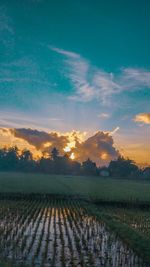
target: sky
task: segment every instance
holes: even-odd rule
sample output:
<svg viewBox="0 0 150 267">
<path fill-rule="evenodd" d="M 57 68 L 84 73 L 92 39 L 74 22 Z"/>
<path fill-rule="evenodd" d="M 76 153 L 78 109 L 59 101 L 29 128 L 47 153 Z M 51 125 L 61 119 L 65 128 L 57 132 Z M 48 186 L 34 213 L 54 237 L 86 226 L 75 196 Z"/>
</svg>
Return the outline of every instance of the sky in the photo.
<svg viewBox="0 0 150 267">
<path fill-rule="evenodd" d="M 44 132 L 57 132 L 63 134 L 77 130 L 85 136 L 85 140 L 99 132 L 112 133 L 113 145 L 124 155 L 141 164 L 150 163 L 150 66 L 150 18 L 149 14 L 150 6 L 150 1 L 128 0 L 124 1 L 120 0 L 78 0 L 74 1 L 68 0 L 26 0 L 22 1 L 16 0 L 0 0 L 0 128 L 9 129 L 28 128 Z M 0 144 L 9 143 L 9 137 L 0 133 Z M 99 138 L 103 137 L 99 133 Z"/>
</svg>

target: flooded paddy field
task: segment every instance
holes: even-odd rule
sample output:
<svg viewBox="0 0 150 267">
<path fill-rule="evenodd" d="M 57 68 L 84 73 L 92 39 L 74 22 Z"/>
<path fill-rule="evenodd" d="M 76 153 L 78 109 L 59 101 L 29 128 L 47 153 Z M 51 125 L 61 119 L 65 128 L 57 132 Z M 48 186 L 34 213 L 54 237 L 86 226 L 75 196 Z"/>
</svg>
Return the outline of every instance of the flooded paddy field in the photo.
<svg viewBox="0 0 150 267">
<path fill-rule="evenodd" d="M 145 237 L 150 240 L 150 207 L 149 207 L 145 209 L 134 208 L 117 207 L 113 207 L 106 205 L 107 206 L 101 205 L 99 205 L 99 208 L 100 212 L 104 212 L 108 214 L 112 217 L 114 217 L 122 223 L 126 224 L 127 225 L 135 231 L 137 232 L 144 237 Z"/>
<path fill-rule="evenodd" d="M 111 231 L 107 227 L 102 220 L 97 219 L 96 216 L 90 214 L 81 201 L 73 200 L 50 199 L 48 200 L 0 200 L 0 258 L 11 262 L 13 266 L 34 266 L 47 267 L 51 266 L 58 267 L 76 267 L 74 266 L 98 267 L 102 266 L 109 267 L 117 267 L 121 266 L 128 267 L 147 267 L 143 260 Z"/>
</svg>

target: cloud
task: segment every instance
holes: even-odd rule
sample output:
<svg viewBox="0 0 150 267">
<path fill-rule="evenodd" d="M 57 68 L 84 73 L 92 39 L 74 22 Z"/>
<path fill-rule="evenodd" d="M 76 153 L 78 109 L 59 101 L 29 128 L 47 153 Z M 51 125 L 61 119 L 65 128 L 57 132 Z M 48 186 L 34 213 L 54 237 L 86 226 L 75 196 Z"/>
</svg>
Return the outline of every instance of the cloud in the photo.
<svg viewBox="0 0 150 267">
<path fill-rule="evenodd" d="M 2 47 L 6 49 L 6 53 L 8 54 L 8 49 L 11 50 L 11 49 L 14 45 L 14 29 L 12 19 L 8 16 L 6 7 L 4 5 L 0 5 L 0 38 Z"/>
<path fill-rule="evenodd" d="M 8 62 L 9 63 L 1 63 L 0 66 L 0 83 L 14 83 L 16 87 L 16 83 L 25 84 L 34 84 L 36 85 L 50 87 L 52 84 L 46 79 L 45 79 L 44 75 L 36 61 L 30 56 L 25 56 L 27 57 L 18 58 L 17 60 Z M 13 70 L 15 69 L 16 71 Z"/>
<path fill-rule="evenodd" d="M 77 59 L 80 58 L 80 55 L 76 53 L 68 51 L 61 49 L 51 46 L 48 47 L 51 49 L 51 50 L 63 55 L 68 56 L 68 57 Z"/>
<path fill-rule="evenodd" d="M 0 104 L 8 108 L 19 107 L 20 110 L 30 109 L 34 109 L 36 106 L 36 110 L 41 109 L 46 107 L 50 101 L 52 95 L 52 91 L 54 87 L 51 79 L 47 79 L 45 73 L 41 69 L 34 56 L 29 55 L 27 56 L 21 57 L 15 60 L 11 61 L 7 60 L 7 62 L 1 62 L 0 65 Z"/>
<path fill-rule="evenodd" d="M 51 151 L 53 147 L 56 147 L 59 151 L 62 156 L 67 151 L 69 156 L 73 153 L 75 155 L 75 159 L 81 162 L 89 158 L 94 161 L 95 161 L 98 166 L 101 165 L 108 164 L 109 161 L 118 157 L 119 151 L 115 148 L 113 138 L 110 132 L 104 132 L 100 131 L 96 132 L 92 137 L 86 138 L 86 132 L 73 131 L 65 133 L 53 132 L 48 132 L 36 130 L 30 128 L 26 129 L 27 128 L 15 129 L 0 129 L 0 135 L 5 136 L 5 142 L 8 137 L 13 141 L 13 145 L 20 144 L 19 141 L 20 139 L 22 147 L 24 142 L 26 142 L 26 148 L 29 143 L 30 148 L 34 147 L 38 152 L 45 154 L 45 155 Z M 15 142 L 16 139 L 16 144 Z"/>
<path fill-rule="evenodd" d="M 72 84 L 74 89 L 74 93 L 69 98 L 77 101 L 88 102 L 93 100 L 97 100 L 104 104 L 108 104 L 112 96 L 120 93 L 126 91 L 132 92 L 146 88 L 150 89 L 150 71 L 142 69 L 136 68 L 122 68 L 119 73 L 110 73 L 91 65 L 89 61 L 84 58 L 79 54 L 57 48 L 50 48 L 50 49 L 59 54 L 65 58 L 64 62 L 65 66 L 64 71 L 64 75 L 70 80 Z"/>
<path fill-rule="evenodd" d="M 88 139 L 81 143 L 77 143 L 75 148 L 73 150 L 77 160 L 82 161 L 87 160 L 85 159 L 89 158 L 95 162 L 98 166 L 106 164 L 108 164 L 109 161 L 118 157 L 119 156 L 119 152 L 114 146 L 113 138 L 112 137 L 109 133 L 105 133 L 101 131 L 98 131 L 97 133 L 90 137 Z"/>
<path fill-rule="evenodd" d="M 24 113 L 11 111 L 7 112 L 5 111 L 1 111 L 0 114 L 0 127 L 9 128 L 20 128 L 20 127 L 24 128 L 28 128 L 32 127 L 37 128 L 41 130 L 47 131 L 49 130 L 48 125 L 54 123 L 54 124 L 58 122 L 59 124 L 62 120 L 61 118 L 53 117 L 48 117 L 40 115 L 37 116 L 29 114 L 28 115 Z"/>
<path fill-rule="evenodd" d="M 140 89 L 140 87 L 143 87 L 150 88 L 150 71 L 144 69 L 132 68 L 126 68 L 122 70 L 122 74 L 121 81 L 122 87 L 124 84 L 124 88 L 130 88 L 134 90 L 135 89 Z"/>
<path fill-rule="evenodd" d="M 7 128 L 0 128 L 0 135 L 5 136 L 10 136 L 11 134 L 11 130 Z"/>
<path fill-rule="evenodd" d="M 63 149 L 67 144 L 67 140 L 68 141 L 66 137 L 55 132 L 48 133 L 43 131 L 34 130 L 29 128 L 28 129 L 22 128 L 20 129 L 12 129 L 11 131 L 14 136 L 18 138 L 26 140 L 29 144 L 35 146 L 37 150 L 40 150 L 44 152 L 52 147 L 57 147 L 60 151 L 61 154 Z M 46 145 L 46 150 L 45 148 L 45 144 L 46 144 L 49 143 L 49 146 Z"/>
<path fill-rule="evenodd" d="M 111 134 L 112 135 L 113 135 L 120 130 L 120 127 L 117 126 L 114 130 L 110 132 Z"/>
<path fill-rule="evenodd" d="M 14 34 L 14 31 L 12 26 L 12 22 L 9 16 L 6 15 L 7 11 L 6 13 L 6 9 L 5 6 L 0 6 L 0 34 L 1 34 L 5 32 L 9 33 L 10 34 Z"/>
<path fill-rule="evenodd" d="M 146 124 L 150 124 L 150 113 L 139 113 L 141 114 L 137 114 L 134 119 L 135 122 L 140 122 Z"/>
<path fill-rule="evenodd" d="M 98 118 L 107 118 L 105 119 L 110 118 L 110 114 L 106 113 L 100 113 L 98 116 Z"/>
</svg>

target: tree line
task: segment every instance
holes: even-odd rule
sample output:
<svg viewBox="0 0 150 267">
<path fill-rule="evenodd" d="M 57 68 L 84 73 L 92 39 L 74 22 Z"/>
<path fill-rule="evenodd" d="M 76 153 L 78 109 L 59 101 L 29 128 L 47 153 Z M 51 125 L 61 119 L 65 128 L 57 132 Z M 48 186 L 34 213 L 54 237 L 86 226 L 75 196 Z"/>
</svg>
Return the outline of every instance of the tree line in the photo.
<svg viewBox="0 0 150 267">
<path fill-rule="evenodd" d="M 54 147 L 49 154 L 48 158 L 42 157 L 37 160 L 34 159 L 32 152 L 26 149 L 20 152 L 16 146 L 15 147 L 5 148 L 0 148 L 0 171 L 12 171 L 29 172 L 33 172 L 51 174 L 79 175 L 108 176 L 116 177 L 120 178 L 125 177 L 131 177 L 135 178 L 144 176 L 144 173 L 150 173 L 150 167 L 146 168 L 142 171 L 132 160 L 119 156 L 117 160 L 112 160 L 107 167 L 97 167 L 95 163 L 89 158 L 81 163 L 78 162 L 69 158 L 68 154 L 64 154 L 64 155 L 60 157 L 58 149 Z"/>
</svg>

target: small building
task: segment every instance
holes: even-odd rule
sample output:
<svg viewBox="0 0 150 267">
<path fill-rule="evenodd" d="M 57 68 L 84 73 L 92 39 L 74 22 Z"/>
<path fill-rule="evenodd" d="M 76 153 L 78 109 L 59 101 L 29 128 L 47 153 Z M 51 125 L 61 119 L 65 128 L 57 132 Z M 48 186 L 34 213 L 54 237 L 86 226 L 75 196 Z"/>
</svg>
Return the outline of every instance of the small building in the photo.
<svg viewBox="0 0 150 267">
<path fill-rule="evenodd" d="M 150 167 L 146 167 L 143 172 L 144 179 L 145 178 L 150 178 Z"/>
<path fill-rule="evenodd" d="M 102 167 L 100 170 L 100 176 L 105 177 L 109 177 L 110 175 L 110 173 L 107 167 Z"/>
</svg>

